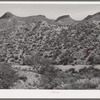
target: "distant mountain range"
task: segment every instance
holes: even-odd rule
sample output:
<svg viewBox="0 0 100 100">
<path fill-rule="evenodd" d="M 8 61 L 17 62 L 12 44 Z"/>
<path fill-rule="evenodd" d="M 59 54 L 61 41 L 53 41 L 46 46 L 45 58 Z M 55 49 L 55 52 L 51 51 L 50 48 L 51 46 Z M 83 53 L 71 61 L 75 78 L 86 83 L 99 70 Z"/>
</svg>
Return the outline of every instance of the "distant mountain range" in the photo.
<svg viewBox="0 0 100 100">
<path fill-rule="evenodd" d="M 32 16 L 26 17 L 20 17 L 15 15 L 10 12 L 6 12 L 5 14 L 0 17 L 0 28 L 3 29 L 1 28 L 11 27 L 17 25 L 25 24 L 36 23 L 40 21 L 41 20 L 43 20 L 50 24 L 59 25 L 70 25 L 76 23 L 76 24 L 81 22 L 85 22 L 93 20 L 99 21 L 100 19 L 100 12 L 97 13 L 92 15 L 88 15 L 87 17 L 80 21 L 75 20 L 70 17 L 70 15 L 64 15 L 57 18 L 56 20 L 47 18 L 43 15 Z"/>
</svg>

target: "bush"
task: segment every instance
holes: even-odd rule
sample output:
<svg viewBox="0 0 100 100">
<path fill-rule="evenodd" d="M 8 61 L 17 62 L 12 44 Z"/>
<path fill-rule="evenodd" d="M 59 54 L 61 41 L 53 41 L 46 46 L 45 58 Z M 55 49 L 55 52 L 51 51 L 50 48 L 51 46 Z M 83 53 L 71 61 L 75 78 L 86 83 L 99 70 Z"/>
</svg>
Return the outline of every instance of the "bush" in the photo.
<svg viewBox="0 0 100 100">
<path fill-rule="evenodd" d="M 39 57 L 35 56 L 31 57 L 33 56 L 26 56 L 23 61 L 23 65 L 29 65 L 29 66 L 37 64 L 37 62 L 41 59 Z"/>
<path fill-rule="evenodd" d="M 42 75 L 40 81 L 40 85 L 38 86 L 43 87 L 45 87 L 46 84 L 50 83 L 50 80 L 46 77 Z"/>
<path fill-rule="evenodd" d="M 29 56 L 25 58 L 24 59 L 24 63 L 23 64 L 25 65 L 34 66 L 34 69 L 36 69 L 38 73 L 42 74 L 46 71 L 50 71 L 51 70 L 52 72 L 53 68 L 52 66 L 51 68 L 51 66 L 53 62 L 52 60 L 45 58 L 43 58 L 37 54 L 34 55 L 30 56 Z"/>
<path fill-rule="evenodd" d="M 27 77 L 26 76 L 23 76 L 19 77 L 19 79 L 24 81 L 25 83 L 27 79 Z"/>
<path fill-rule="evenodd" d="M 51 85 L 49 84 L 45 84 L 44 87 L 44 89 L 53 89 Z"/>
<path fill-rule="evenodd" d="M 8 89 L 11 85 L 12 87 L 13 83 L 17 81 L 18 77 L 16 73 L 11 67 L 11 65 L 6 63 L 2 63 L 2 65 L 0 62 L 0 89 Z"/>
<path fill-rule="evenodd" d="M 30 56 L 32 55 L 26 56 L 26 58 L 24 58 L 23 65 L 28 65 L 32 66 L 33 65 L 37 66 L 38 65 L 47 66 L 53 63 L 53 61 L 49 59 L 45 58 L 42 58 L 40 55 L 36 54 L 34 55 Z"/>
<path fill-rule="evenodd" d="M 62 88 L 63 89 L 71 89 L 72 87 L 70 86 L 72 85 L 67 83 L 63 85 Z"/>
<path fill-rule="evenodd" d="M 100 69 L 98 69 L 92 66 L 88 67 L 90 68 L 86 68 L 86 67 L 82 69 L 79 70 L 80 75 L 82 75 L 83 77 L 83 75 L 88 78 L 90 79 L 94 77 L 100 77 Z"/>
</svg>

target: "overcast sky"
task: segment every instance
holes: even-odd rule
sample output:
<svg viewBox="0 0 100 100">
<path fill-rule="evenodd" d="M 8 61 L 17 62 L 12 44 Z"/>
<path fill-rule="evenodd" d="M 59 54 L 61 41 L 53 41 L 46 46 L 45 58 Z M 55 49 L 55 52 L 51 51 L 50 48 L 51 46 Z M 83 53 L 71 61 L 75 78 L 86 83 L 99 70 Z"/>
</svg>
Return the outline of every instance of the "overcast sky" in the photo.
<svg viewBox="0 0 100 100">
<path fill-rule="evenodd" d="M 80 20 L 81 20 L 88 15 L 93 14 L 99 12 L 100 12 L 100 7 L 99 3 L 98 5 L 96 4 L 92 5 L 94 4 L 88 5 L 90 4 L 86 5 L 88 4 L 0 4 L 0 16 L 1 16 L 6 12 L 11 12 L 16 15 L 19 16 L 23 16 L 38 15 L 44 15 L 48 18 L 56 19 L 58 17 L 62 15 L 70 15 L 73 19 Z"/>
</svg>

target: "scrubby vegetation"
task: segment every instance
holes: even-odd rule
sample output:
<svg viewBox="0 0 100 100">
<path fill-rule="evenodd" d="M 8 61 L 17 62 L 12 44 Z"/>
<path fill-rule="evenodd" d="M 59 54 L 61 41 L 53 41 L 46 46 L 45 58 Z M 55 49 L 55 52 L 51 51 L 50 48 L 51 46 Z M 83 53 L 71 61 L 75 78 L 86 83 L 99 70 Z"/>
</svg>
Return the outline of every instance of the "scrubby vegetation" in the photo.
<svg viewBox="0 0 100 100">
<path fill-rule="evenodd" d="M 18 76 L 15 71 L 11 68 L 11 64 L 4 63 L 0 63 L 0 89 L 9 89 L 13 84 L 15 82 L 18 80 Z"/>
<path fill-rule="evenodd" d="M 31 59 L 35 59 L 33 58 L 30 57 L 33 57 L 31 56 L 39 53 L 39 55 L 43 58 L 47 59 L 51 59 L 53 62 L 53 64 L 61 64 L 65 65 L 72 64 L 78 64 L 82 65 L 89 64 L 100 64 L 100 51 L 99 53 L 100 45 L 100 34 L 99 36 L 100 30 L 100 25 L 98 20 L 91 20 L 85 19 L 82 21 L 81 22 L 71 21 L 71 24 L 67 25 L 60 24 L 59 21 L 63 22 L 68 19 L 72 20 L 73 19 L 69 18 L 71 16 L 64 16 L 64 21 L 62 16 L 59 20 L 60 21 L 49 20 L 44 16 L 31 17 L 31 21 L 32 19 L 31 23 L 29 18 L 26 18 L 28 20 L 24 20 L 25 18 L 22 18 L 20 19 L 11 14 L 8 13 L 3 17 L 0 18 L 4 21 L 6 16 L 10 16 L 6 18 L 8 20 L 13 17 L 14 18 L 10 21 L 13 23 L 10 23 L 7 21 L 6 24 L 9 24 L 10 27 L 6 29 L 2 29 L 1 27 L 0 36 L 0 62 L 17 63 L 21 64 L 25 64 L 27 63 L 28 65 L 32 63 Z M 25 60 L 26 57 L 27 62 L 23 61 Z M 27 60 L 27 56 L 29 57 Z M 35 58 L 36 60 L 36 58 L 34 55 Z"/>
<path fill-rule="evenodd" d="M 45 89 L 99 89 L 99 84 L 100 84 L 100 70 L 93 67 L 89 67 L 89 68 L 84 68 L 80 70 L 78 73 L 77 71 L 74 72 L 70 70 L 65 72 L 58 70 L 55 69 L 55 70 L 52 70 L 52 74 L 55 73 L 54 76 L 52 77 L 52 75 L 49 75 L 50 72 L 50 70 L 49 71 L 47 71 L 48 74 L 44 75 L 44 77 L 42 78 L 42 83 L 41 83 L 42 88 L 45 88 Z M 55 70 L 56 70 L 56 73 L 55 73 Z M 50 76 L 48 77 L 48 76 Z M 50 78 L 51 78 L 51 79 Z"/>
<path fill-rule="evenodd" d="M 36 56 L 34 57 L 32 58 L 34 58 L 33 61 L 32 60 L 32 59 L 28 61 L 31 61 L 32 61 L 31 65 L 31 66 L 33 65 L 34 66 L 35 64 L 36 68 L 35 66 L 34 69 L 37 68 L 37 71 L 36 72 L 40 74 L 41 74 L 41 78 L 40 83 L 38 86 L 39 89 L 99 89 L 100 79 L 100 69 L 96 68 L 95 69 L 95 65 L 90 65 L 88 68 L 87 66 L 83 68 L 80 68 L 79 71 L 76 71 L 75 68 L 70 68 L 69 70 L 63 71 L 62 70 L 55 67 L 51 62 L 50 60 L 49 63 L 47 59 L 47 61 L 42 59 L 42 58 L 37 56 L 37 57 Z M 37 58 L 38 58 L 39 59 L 35 59 L 35 58 L 36 57 Z"/>
<path fill-rule="evenodd" d="M 76 21 L 72 19 L 69 15 L 62 16 L 54 20 L 49 19 L 42 15 L 27 17 L 18 17 L 8 12 L 3 15 L 0 19 L 0 73 L 0 88 L 7 89 L 13 87 L 13 83 L 18 85 L 20 83 L 22 86 L 19 88 L 29 88 L 50 89 L 100 89 L 100 69 L 95 68 L 96 65 L 100 64 L 100 18 L 100 13 L 97 13 L 93 15 L 88 17 L 81 21 Z M 55 65 L 68 65 L 73 65 L 71 66 L 78 65 L 86 65 L 86 67 L 82 68 L 78 71 L 76 71 L 74 67 L 68 70 L 64 71 L 60 69 L 55 67 Z M 13 68 L 14 64 L 19 68 Z M 21 69 L 22 66 L 26 67 L 26 69 L 24 68 Z M 91 65 L 91 67 L 87 68 L 88 65 Z M 15 87 L 18 88 L 19 86 Z M 21 75 L 16 75 L 19 74 Z M 30 83 L 27 82 L 29 81 Z"/>
</svg>

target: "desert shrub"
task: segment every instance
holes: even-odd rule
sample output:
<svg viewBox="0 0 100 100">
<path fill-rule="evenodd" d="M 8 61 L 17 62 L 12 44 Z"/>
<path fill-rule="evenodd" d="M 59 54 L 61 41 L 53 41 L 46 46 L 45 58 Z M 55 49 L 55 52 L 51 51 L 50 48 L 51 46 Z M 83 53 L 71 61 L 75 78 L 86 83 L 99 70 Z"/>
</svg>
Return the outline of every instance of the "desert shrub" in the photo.
<svg viewBox="0 0 100 100">
<path fill-rule="evenodd" d="M 55 88 L 55 87 L 60 85 L 62 81 L 62 78 L 60 78 L 56 75 L 59 73 L 60 75 L 59 70 L 57 70 L 54 66 L 51 66 L 47 67 L 41 67 L 40 74 L 42 75 L 41 82 L 41 86 L 42 86 L 46 89 L 51 89 Z"/>
<path fill-rule="evenodd" d="M 87 69 L 86 67 L 79 69 L 79 73 L 85 73 Z"/>
<path fill-rule="evenodd" d="M 46 77 L 49 81 L 49 82 L 53 82 L 52 81 L 57 75 L 57 73 L 54 67 L 55 66 L 51 66 L 47 67 L 41 67 L 40 71 L 38 72 L 41 74 Z"/>
<path fill-rule="evenodd" d="M 95 88 L 98 89 L 100 90 L 100 84 Z"/>
<path fill-rule="evenodd" d="M 24 83 L 27 79 L 27 77 L 26 76 L 23 76 L 19 77 L 19 79 L 24 81 Z"/>
<path fill-rule="evenodd" d="M 89 64 L 93 64 L 94 62 L 94 55 L 90 56 L 87 62 L 89 62 Z"/>
<path fill-rule="evenodd" d="M 76 79 L 78 78 L 73 77 L 75 76 L 72 76 L 64 78 L 64 82 L 67 83 L 72 83 L 78 80 Z"/>
<path fill-rule="evenodd" d="M 16 73 L 11 67 L 11 65 L 6 63 L 2 63 L 2 65 L 0 62 L 0 88 L 3 89 L 8 89 L 11 85 L 12 87 L 13 83 L 17 81 L 18 77 Z"/>
<path fill-rule="evenodd" d="M 81 75 L 85 75 L 86 77 L 90 79 L 94 77 L 100 77 L 100 70 L 96 68 L 95 68 L 92 66 L 88 67 L 90 68 L 86 68 L 86 67 L 82 69 L 79 70 L 79 74 Z"/>
<path fill-rule="evenodd" d="M 29 66 L 37 64 L 40 59 L 38 56 L 26 56 L 23 61 L 23 65 L 31 65 Z"/>
<path fill-rule="evenodd" d="M 62 60 L 58 63 L 65 65 L 69 64 L 68 63 L 68 58 L 65 58 L 61 59 Z"/>
<path fill-rule="evenodd" d="M 57 73 L 57 76 L 56 77 L 60 79 L 64 79 L 66 77 L 66 73 L 63 72 L 63 71 L 59 71 L 55 73 Z"/>
<path fill-rule="evenodd" d="M 100 64 L 100 55 L 98 55 L 94 57 L 94 64 Z"/>
<path fill-rule="evenodd" d="M 51 85 L 54 89 L 54 87 L 61 86 L 62 82 L 62 79 L 58 78 L 57 78 L 53 79 L 53 81 L 51 83 Z"/>
<path fill-rule="evenodd" d="M 90 64 L 100 64 L 100 55 L 92 55 L 88 60 L 89 63 L 90 61 Z"/>
<path fill-rule="evenodd" d="M 50 82 L 49 82 L 45 84 L 44 83 L 44 88 L 47 89 L 55 89 L 57 87 L 61 87 L 62 82 L 63 81 L 58 78 L 55 78 L 55 79 Z"/>
<path fill-rule="evenodd" d="M 96 70 L 95 68 L 94 74 L 93 72 L 94 77 L 100 77 L 100 70 L 98 69 Z"/>
<path fill-rule="evenodd" d="M 71 68 L 68 70 L 72 73 L 76 73 L 75 68 Z"/>
<path fill-rule="evenodd" d="M 100 78 L 95 77 L 97 78 L 92 78 L 90 81 L 90 83 L 97 85 L 99 85 L 100 83 Z"/>
<path fill-rule="evenodd" d="M 38 86 L 43 87 L 47 84 L 50 83 L 50 80 L 46 77 L 42 75 L 40 81 L 40 85 Z"/>
<path fill-rule="evenodd" d="M 71 89 L 72 87 L 70 86 L 72 85 L 67 83 L 63 85 L 62 88 L 63 89 Z"/>
<path fill-rule="evenodd" d="M 49 59 L 40 57 L 38 54 L 36 54 L 25 58 L 24 61 L 24 65 L 27 65 L 34 66 L 34 69 L 37 69 L 37 72 L 41 74 L 46 74 L 46 71 L 48 73 L 49 72 L 53 73 L 54 69 L 53 64 L 52 66 L 53 61 Z"/>
<path fill-rule="evenodd" d="M 81 84 L 79 83 L 84 84 L 90 81 L 89 80 L 88 78 L 83 78 L 85 79 L 79 79 L 75 82 Z"/>
<path fill-rule="evenodd" d="M 31 65 L 38 66 L 36 65 L 46 66 L 50 65 L 54 62 L 52 60 L 45 58 L 41 57 L 39 54 L 35 54 L 35 55 L 30 56 L 32 55 L 28 56 L 26 56 L 23 61 L 23 65 L 28 65 L 33 66 Z"/>
<path fill-rule="evenodd" d="M 73 58 L 71 56 L 63 55 L 62 58 L 60 58 L 59 64 L 67 65 L 72 63 L 73 62 Z"/>
<path fill-rule="evenodd" d="M 63 89 L 62 86 L 56 86 L 58 87 L 54 87 L 53 89 Z"/>
<path fill-rule="evenodd" d="M 53 89 L 51 85 L 49 84 L 45 84 L 44 87 L 44 89 Z"/>
</svg>

